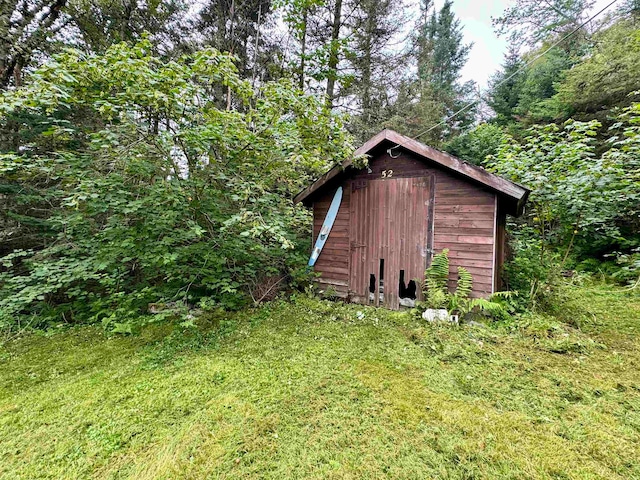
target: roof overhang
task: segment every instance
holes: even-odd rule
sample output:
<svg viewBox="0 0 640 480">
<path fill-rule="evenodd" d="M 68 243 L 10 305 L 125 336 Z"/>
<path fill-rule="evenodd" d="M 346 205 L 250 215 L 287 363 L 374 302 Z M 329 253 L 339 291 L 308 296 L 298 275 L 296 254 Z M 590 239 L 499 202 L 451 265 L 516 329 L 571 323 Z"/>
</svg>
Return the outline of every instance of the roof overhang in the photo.
<svg viewBox="0 0 640 480">
<path fill-rule="evenodd" d="M 353 165 L 354 159 L 362 155 L 366 155 L 385 141 L 395 144 L 396 148 L 403 149 L 439 166 L 446 170 L 454 173 L 475 183 L 480 184 L 494 191 L 510 204 L 509 213 L 518 216 L 522 214 L 530 190 L 522 186 L 491 173 L 480 167 L 469 163 L 447 153 L 428 146 L 392 130 L 385 129 L 373 137 L 355 151 L 352 157 L 341 164 L 335 166 L 294 197 L 294 203 L 303 202 L 334 179 L 349 170 L 357 168 Z"/>
</svg>

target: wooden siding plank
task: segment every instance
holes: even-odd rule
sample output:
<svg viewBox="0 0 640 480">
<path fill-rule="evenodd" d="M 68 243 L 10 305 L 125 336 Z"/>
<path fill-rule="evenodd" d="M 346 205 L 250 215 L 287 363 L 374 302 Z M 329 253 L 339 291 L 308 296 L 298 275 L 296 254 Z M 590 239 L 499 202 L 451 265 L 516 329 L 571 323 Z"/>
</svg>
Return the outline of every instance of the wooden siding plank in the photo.
<svg viewBox="0 0 640 480">
<path fill-rule="evenodd" d="M 491 252 L 483 252 L 469 251 L 453 250 L 455 251 L 450 251 L 449 256 L 452 259 L 458 259 L 466 261 L 467 260 L 472 261 L 476 260 L 491 261 Z"/>
<path fill-rule="evenodd" d="M 493 245 L 493 237 L 489 236 L 462 235 L 458 235 L 458 241 L 462 243 L 478 244 L 482 244 Z"/>
<path fill-rule="evenodd" d="M 443 213 L 468 213 L 489 212 L 493 213 L 494 205 L 439 205 L 436 198 L 436 216 L 438 212 Z"/>
<path fill-rule="evenodd" d="M 437 197 L 436 204 L 437 206 L 456 205 L 460 206 L 463 205 L 489 205 L 493 206 L 495 201 L 493 197 L 477 196 L 468 196 L 464 195 L 446 196 L 441 195 Z"/>
<path fill-rule="evenodd" d="M 318 283 L 336 286 L 337 287 L 348 287 L 348 281 L 335 279 L 333 278 L 326 277 L 321 277 L 314 280 Z"/>
<path fill-rule="evenodd" d="M 480 228 L 458 227 L 454 227 L 444 226 L 439 222 L 439 228 L 438 232 L 440 235 L 447 234 L 454 235 L 458 235 L 463 234 L 467 236 L 478 236 L 492 238 L 494 233 L 492 228 Z"/>
</svg>

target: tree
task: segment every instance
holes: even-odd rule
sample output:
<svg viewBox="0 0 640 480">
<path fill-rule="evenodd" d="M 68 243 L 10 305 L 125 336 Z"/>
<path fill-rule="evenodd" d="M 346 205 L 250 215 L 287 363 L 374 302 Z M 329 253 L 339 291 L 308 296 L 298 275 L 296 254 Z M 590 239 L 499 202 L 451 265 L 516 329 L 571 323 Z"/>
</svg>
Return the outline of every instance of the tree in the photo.
<svg viewBox="0 0 640 480">
<path fill-rule="evenodd" d="M 466 63 L 472 44 L 464 44 L 461 24 L 452 11 L 452 0 L 447 0 L 437 14 L 434 10 L 428 22 L 423 25 L 419 34 L 418 43 L 420 50 L 418 65 L 420 79 L 429 83 L 437 90 L 447 94 L 461 88 L 458 84 L 460 77 L 460 72 Z"/>
<path fill-rule="evenodd" d="M 202 300 L 225 308 L 241 307 L 251 296 L 253 287 L 271 278 L 285 279 L 306 260 L 296 245 L 307 240 L 308 212 L 292 204 L 292 197 L 312 178 L 353 152 L 340 117 L 329 114 L 320 100 L 304 95 L 287 80 L 269 82 L 253 89 L 250 82 L 239 77 L 232 57 L 209 48 L 170 62 L 154 54 L 151 42 L 145 41 L 132 47 L 122 43 L 108 48 L 102 56 L 69 50 L 34 72 L 28 85 L 0 95 L 0 124 L 23 114 L 37 118 L 38 131 L 19 123 L 14 148 L 0 152 L 0 176 L 3 180 L 2 210 L 28 221 L 38 210 L 24 209 L 14 198 L 27 192 L 47 204 L 48 241 L 30 249 L 17 249 L 0 259 L 0 328 L 10 326 L 37 312 L 40 320 L 94 320 L 124 332 L 130 320 L 144 317 L 149 302 L 176 300 L 193 303 Z M 217 105 L 219 86 L 230 88 L 242 108 L 228 109 Z"/>
<path fill-rule="evenodd" d="M 414 86 L 408 90 L 414 92 L 414 97 L 407 96 L 408 102 L 404 105 L 398 105 L 398 115 L 391 121 L 407 134 L 414 135 L 429 129 L 421 139 L 432 144 L 437 145 L 464 129 L 475 119 L 475 107 L 469 104 L 474 90 L 473 82 L 460 83 L 461 70 L 466 63 L 472 44 L 464 44 L 461 24 L 452 11 L 452 2 L 447 0 L 439 12 L 434 11 L 431 0 L 424 0 L 422 4 L 422 13 L 413 42 L 413 51 L 417 65 L 417 78 Z M 453 118 L 446 119 L 460 110 L 464 110 Z"/>
<path fill-rule="evenodd" d="M 508 53 L 503 70 L 492 77 L 488 97 L 488 103 L 497 115 L 493 121 L 501 125 L 508 126 L 512 129 L 518 129 L 518 124 L 529 125 L 539 122 L 546 122 L 558 119 L 562 121 L 568 119 L 560 114 L 557 103 L 550 101 L 557 92 L 557 87 L 574 63 L 573 58 L 563 49 L 553 48 L 540 58 L 535 58 L 542 51 L 546 51 L 549 46 L 545 43 L 539 48 L 527 53 L 521 57 L 513 49 Z M 535 59 L 533 63 L 525 66 L 530 59 Z"/>
<path fill-rule="evenodd" d="M 191 31 L 185 17 L 189 5 L 183 0 L 158 0 L 147 2 L 128 0 L 68 0 L 66 11 L 80 35 L 78 46 L 82 47 L 94 52 L 102 52 L 115 43 L 124 42 L 137 42 L 146 33 L 156 48 L 160 51 L 170 51 L 184 42 L 185 33 Z"/>
<path fill-rule="evenodd" d="M 612 109 L 629 106 L 633 98 L 628 94 L 640 89 L 640 31 L 632 18 L 626 17 L 594 37 L 595 45 L 587 57 L 565 73 L 563 78 L 556 87 L 557 92 L 552 102 L 564 118 L 576 115 L 584 119 L 597 117 L 602 122 L 608 122 Z"/>
<path fill-rule="evenodd" d="M 63 28 L 68 20 L 63 14 L 63 10 L 68 0 L 48 0 L 42 1 L 14 0 L 0 2 L 0 89 L 6 88 L 12 80 L 17 85 L 21 84 L 22 70 L 29 65 L 34 55 L 48 51 L 50 39 Z"/>
<path fill-rule="evenodd" d="M 464 160 L 474 164 L 484 166 L 489 156 L 495 155 L 502 146 L 507 137 L 506 132 L 498 125 L 491 123 L 482 123 L 474 128 L 455 137 L 449 141 L 444 145 L 444 150 Z"/>
<path fill-rule="evenodd" d="M 331 35 L 329 41 L 329 56 L 327 66 L 328 70 L 326 92 L 326 100 L 328 108 L 332 108 L 335 100 L 335 85 L 337 78 L 337 70 L 340 59 L 340 29 L 342 25 L 341 20 L 343 0 L 334 0 L 333 12 L 331 24 Z"/>
<path fill-rule="evenodd" d="M 379 131 L 387 118 L 392 100 L 397 93 L 402 80 L 407 77 L 403 70 L 407 60 L 406 53 L 395 50 L 391 44 L 397 41 L 405 22 L 400 13 L 404 4 L 397 0 L 360 0 L 358 4 L 358 9 L 353 16 L 352 29 L 352 40 L 347 58 L 349 65 L 353 72 L 353 81 L 344 93 L 351 99 L 349 103 L 354 112 L 350 128 L 362 142 Z"/>
<path fill-rule="evenodd" d="M 342 84 L 348 82 L 348 77 L 343 74 L 343 64 L 348 47 L 346 39 L 348 28 L 343 21 L 344 17 L 351 18 L 351 14 L 343 11 L 350 5 L 341 0 L 326 2 L 319 0 L 282 0 L 289 35 L 294 39 L 295 44 L 289 48 L 289 68 L 298 79 L 298 84 L 304 89 L 325 97 L 325 103 L 328 108 L 333 108 L 342 95 Z"/>
<path fill-rule="evenodd" d="M 308 38 L 312 19 L 316 14 L 321 4 L 321 0 L 283 0 L 276 5 L 284 10 L 284 19 L 291 35 L 297 43 L 297 51 L 293 48 L 291 53 L 298 58 L 292 61 L 292 69 L 298 78 L 298 85 L 301 90 L 304 90 L 307 83 L 307 69 L 309 60 L 313 58 L 313 52 L 310 53 Z"/>
<path fill-rule="evenodd" d="M 356 117 L 351 128 L 360 135 L 365 135 L 363 128 L 368 132 L 379 127 L 382 120 L 382 111 L 397 89 L 402 75 L 398 75 L 398 68 L 405 56 L 391 47 L 404 24 L 403 16 L 397 12 L 402 11 L 402 0 L 335 0 L 327 3 L 316 0 L 282 0 L 282 6 L 290 35 L 296 41 L 288 53 L 291 58 L 289 64 L 301 87 L 325 96 L 327 108 L 348 109 Z"/>
<path fill-rule="evenodd" d="M 574 63 L 574 59 L 564 50 L 555 48 L 529 66 L 522 80 L 518 104 L 513 112 L 527 124 L 557 120 L 559 116 L 557 108 L 549 101 L 557 92 L 557 87 Z M 535 51 L 527 55 L 525 59 L 539 53 Z M 547 48 L 544 44 L 542 49 Z"/>
<path fill-rule="evenodd" d="M 499 34 L 508 36 L 511 44 L 519 48 L 523 46 L 538 47 L 542 41 L 552 38 L 557 38 L 580 26 L 586 19 L 587 11 L 593 4 L 594 0 L 546 0 L 541 2 L 537 0 L 516 0 L 515 4 L 505 9 L 503 15 L 493 19 L 494 26 Z M 580 35 L 573 37 L 572 41 L 563 43 L 563 48 L 568 51 L 573 50 L 573 46 L 581 43 Z M 585 28 L 589 28 L 588 24 Z"/>
<path fill-rule="evenodd" d="M 272 0 L 250 0 L 246 1 L 230 0 L 208 0 L 200 11 L 196 25 L 202 45 L 213 47 L 221 51 L 230 53 L 236 57 L 236 65 L 244 78 L 252 77 L 253 63 L 260 55 L 256 50 L 264 47 L 264 36 L 261 37 L 259 33 L 272 12 Z"/>
<path fill-rule="evenodd" d="M 496 116 L 494 120 L 497 123 L 503 125 L 516 121 L 516 108 L 519 102 L 522 91 L 523 82 L 526 76 L 526 72 L 524 71 L 517 73 L 525 65 L 515 48 L 511 47 L 506 54 L 502 70 L 493 75 L 490 81 L 489 90 L 487 97 L 487 103 L 493 110 Z"/>
</svg>

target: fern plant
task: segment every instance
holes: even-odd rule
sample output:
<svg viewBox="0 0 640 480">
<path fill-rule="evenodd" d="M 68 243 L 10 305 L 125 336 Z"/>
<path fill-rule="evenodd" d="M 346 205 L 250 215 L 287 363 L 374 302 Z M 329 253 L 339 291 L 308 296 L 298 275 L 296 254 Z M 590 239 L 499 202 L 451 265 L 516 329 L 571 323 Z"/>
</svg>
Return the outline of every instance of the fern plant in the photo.
<svg viewBox="0 0 640 480">
<path fill-rule="evenodd" d="M 513 292 L 496 292 L 488 298 L 469 298 L 473 288 L 473 278 L 469 271 L 463 267 L 456 268 L 458 275 L 455 292 L 450 292 L 448 284 L 450 265 L 448 255 L 448 249 L 443 249 L 443 251 L 435 255 L 430 266 L 425 272 L 425 280 L 423 284 L 423 292 L 425 300 L 424 307 L 435 309 L 446 308 L 450 314 L 458 314 L 461 318 L 472 313 L 482 313 L 497 319 L 506 319 L 513 311 L 513 307 L 509 301 L 517 293 Z"/>
<path fill-rule="evenodd" d="M 464 317 L 472 313 L 476 313 L 483 314 L 497 320 L 507 320 L 514 309 L 512 304 L 505 300 L 511 297 L 505 297 L 499 294 L 516 294 L 513 292 L 497 292 L 486 298 L 467 298 L 457 304 L 457 311 L 459 316 Z"/>
<path fill-rule="evenodd" d="M 423 285 L 423 293 L 428 308 L 438 309 L 447 307 L 448 301 L 448 286 L 449 268 L 448 249 L 444 249 L 441 253 L 434 255 L 431 264 L 425 272 L 425 281 Z"/>
<path fill-rule="evenodd" d="M 463 267 L 458 267 L 457 271 L 458 273 L 458 277 L 456 285 L 456 292 L 449 294 L 449 300 L 448 309 L 450 313 L 456 312 L 459 313 L 460 309 L 469 299 L 473 286 L 473 280 L 471 275 L 468 270 Z"/>
</svg>

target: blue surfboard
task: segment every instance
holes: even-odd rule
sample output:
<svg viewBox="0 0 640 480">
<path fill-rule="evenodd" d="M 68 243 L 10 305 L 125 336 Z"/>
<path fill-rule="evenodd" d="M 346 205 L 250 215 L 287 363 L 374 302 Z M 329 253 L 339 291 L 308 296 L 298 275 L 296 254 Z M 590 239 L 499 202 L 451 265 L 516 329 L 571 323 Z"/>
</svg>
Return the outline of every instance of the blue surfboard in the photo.
<svg viewBox="0 0 640 480">
<path fill-rule="evenodd" d="M 307 266 L 313 266 L 316 262 L 324 246 L 332 228 L 340 206 L 343 192 L 342 187 L 338 187 L 322 226 Z"/>
</svg>

